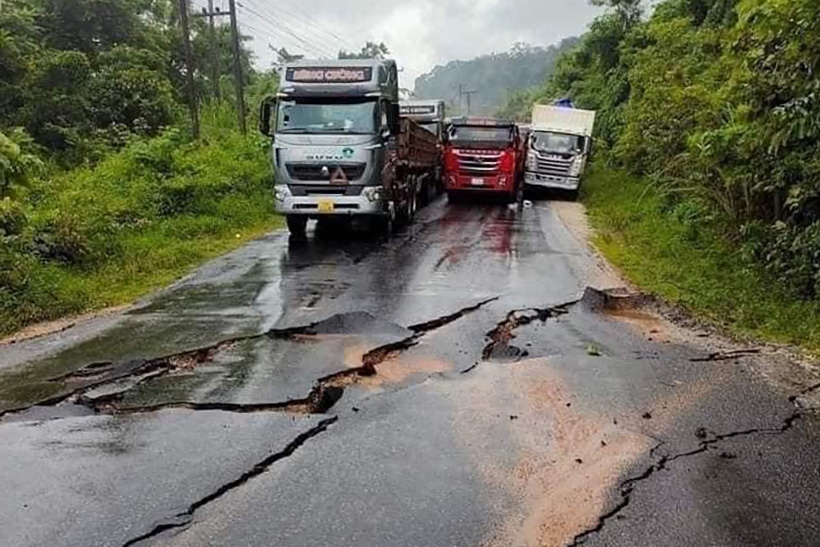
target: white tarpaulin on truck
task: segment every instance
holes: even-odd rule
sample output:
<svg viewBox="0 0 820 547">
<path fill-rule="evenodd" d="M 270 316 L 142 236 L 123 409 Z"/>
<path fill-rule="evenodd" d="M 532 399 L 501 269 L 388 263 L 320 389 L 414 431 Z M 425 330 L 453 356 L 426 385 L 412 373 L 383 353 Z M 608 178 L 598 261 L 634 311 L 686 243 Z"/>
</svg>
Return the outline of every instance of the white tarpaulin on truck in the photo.
<svg viewBox="0 0 820 547">
<path fill-rule="evenodd" d="M 533 110 L 532 123 L 532 130 L 561 133 L 591 137 L 597 112 L 570 108 L 541 105 L 536 105 Z"/>
</svg>

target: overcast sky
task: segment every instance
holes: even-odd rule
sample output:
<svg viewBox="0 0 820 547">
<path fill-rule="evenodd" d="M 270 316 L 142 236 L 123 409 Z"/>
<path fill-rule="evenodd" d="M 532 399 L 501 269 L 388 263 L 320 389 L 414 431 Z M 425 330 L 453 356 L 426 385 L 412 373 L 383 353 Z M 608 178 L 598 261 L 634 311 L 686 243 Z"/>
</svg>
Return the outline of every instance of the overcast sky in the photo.
<svg viewBox="0 0 820 547">
<path fill-rule="evenodd" d="M 239 7 L 239 19 L 243 32 L 254 37 L 253 47 L 260 68 L 268 68 L 275 58 L 267 44 L 312 57 L 335 56 L 339 48 L 358 49 L 368 40 L 386 43 L 404 71 L 402 85 L 411 89 L 417 76 L 453 59 L 469 59 L 485 53 L 506 51 L 516 42 L 526 42 L 535 45 L 549 45 L 568 37 L 582 33 L 597 12 L 586 0 L 237 0 Z M 227 0 L 214 0 L 216 6 L 227 9 Z M 193 0 L 195 6 L 205 5 L 208 0 Z"/>
</svg>

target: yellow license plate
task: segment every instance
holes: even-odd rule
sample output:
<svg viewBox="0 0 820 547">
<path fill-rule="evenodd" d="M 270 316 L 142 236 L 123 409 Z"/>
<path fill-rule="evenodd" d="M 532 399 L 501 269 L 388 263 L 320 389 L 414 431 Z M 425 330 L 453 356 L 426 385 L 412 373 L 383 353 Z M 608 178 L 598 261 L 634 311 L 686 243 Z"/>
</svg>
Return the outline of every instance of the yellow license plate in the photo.
<svg viewBox="0 0 820 547">
<path fill-rule="evenodd" d="M 319 213 L 326 214 L 333 213 L 335 208 L 334 202 L 331 200 L 320 200 L 318 204 L 318 209 Z"/>
</svg>

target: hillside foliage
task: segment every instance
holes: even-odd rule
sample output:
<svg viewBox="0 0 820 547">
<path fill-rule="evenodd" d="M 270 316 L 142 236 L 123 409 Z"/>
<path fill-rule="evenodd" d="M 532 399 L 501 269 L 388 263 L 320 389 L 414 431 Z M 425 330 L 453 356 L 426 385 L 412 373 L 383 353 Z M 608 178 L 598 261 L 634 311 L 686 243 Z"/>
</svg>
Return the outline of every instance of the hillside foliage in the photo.
<svg viewBox="0 0 820 547">
<path fill-rule="evenodd" d="M 493 114 L 515 94 L 522 93 L 540 84 L 551 72 L 559 56 L 577 43 L 577 39 L 566 39 L 559 44 L 547 47 L 537 47 L 524 44 L 517 44 L 508 52 L 488 54 L 466 61 L 459 60 L 435 67 L 432 71 L 417 78 L 415 85 L 415 94 L 420 99 L 441 99 L 448 103 L 451 112 L 458 113 L 466 111 L 466 99 L 459 97 L 459 90 L 476 92 L 472 97 L 472 114 Z"/>
<path fill-rule="evenodd" d="M 241 242 L 247 234 L 275 225 L 269 165 L 264 144 L 253 137 L 242 137 L 237 130 L 232 86 L 233 66 L 227 25 L 216 27 L 217 40 L 222 43 L 219 82 L 212 81 L 211 42 L 204 18 L 191 18 L 197 92 L 203 100 L 203 140 L 191 140 L 184 99 L 187 93 L 177 6 L 173 0 L 4 0 L 0 18 L 0 335 L 39 321 L 128 301 L 148 289 L 167 282 L 205 258 Z M 243 47 L 241 56 L 252 113 L 262 95 L 276 91 L 276 76 L 253 71 L 250 52 Z M 222 92 L 222 103 L 215 102 L 217 84 Z"/>
<path fill-rule="evenodd" d="M 640 0 L 595 0 L 608 8 L 605 14 L 596 19 L 576 49 L 561 57 L 551 78 L 528 98 L 536 102 L 570 95 L 578 106 L 599 111 L 598 144 L 607 162 L 648 181 L 650 191 L 662 195 L 665 210 L 686 219 L 695 239 L 700 228 L 719 228 L 726 240 L 741 249 L 750 265 L 762 265 L 772 277 L 788 284 L 796 296 L 808 300 L 820 297 L 820 74 L 820 4 L 813 0 L 663 0 L 648 14 L 642 11 Z"/>
</svg>

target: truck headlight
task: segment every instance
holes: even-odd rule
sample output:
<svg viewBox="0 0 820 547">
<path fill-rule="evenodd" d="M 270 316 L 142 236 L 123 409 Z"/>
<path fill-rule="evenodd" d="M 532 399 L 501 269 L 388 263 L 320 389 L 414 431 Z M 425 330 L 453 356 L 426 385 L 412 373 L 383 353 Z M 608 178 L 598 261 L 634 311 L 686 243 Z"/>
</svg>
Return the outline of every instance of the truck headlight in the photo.
<svg viewBox="0 0 820 547">
<path fill-rule="evenodd" d="M 364 196 L 369 202 L 374 203 L 378 202 L 382 199 L 383 193 L 383 187 L 366 187 L 362 192 Z"/>
<path fill-rule="evenodd" d="M 576 177 L 580 176 L 583 166 L 583 159 L 579 157 L 573 160 L 569 173 L 571 177 Z"/>
<path fill-rule="evenodd" d="M 530 152 L 527 157 L 526 164 L 526 170 L 531 171 L 537 171 L 537 167 L 538 165 L 537 161 L 537 157 L 534 152 Z"/>
<path fill-rule="evenodd" d="M 275 188 L 275 197 L 276 201 L 285 201 L 286 198 L 292 197 L 292 193 L 287 185 L 276 185 Z"/>
</svg>

